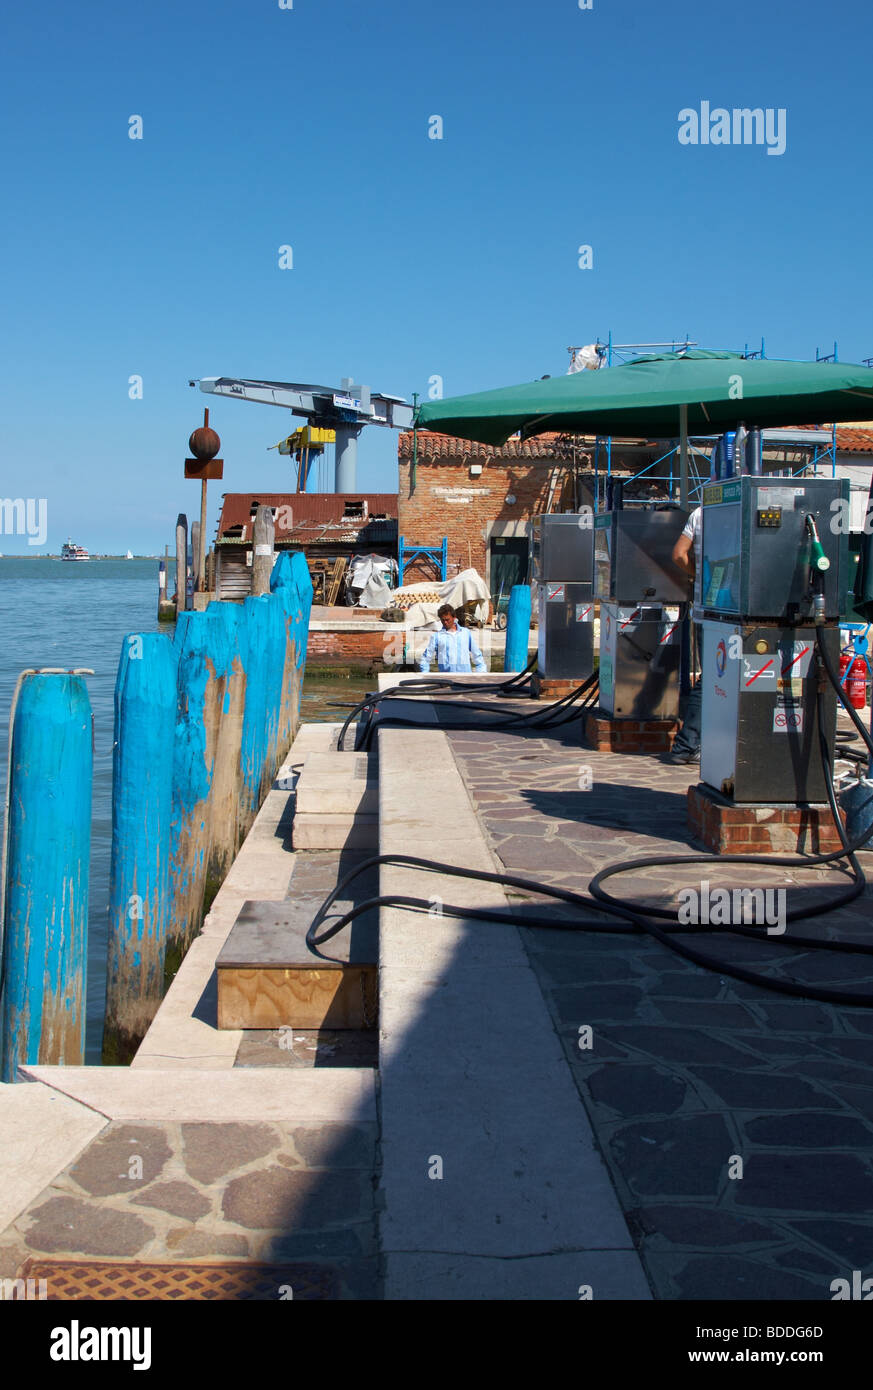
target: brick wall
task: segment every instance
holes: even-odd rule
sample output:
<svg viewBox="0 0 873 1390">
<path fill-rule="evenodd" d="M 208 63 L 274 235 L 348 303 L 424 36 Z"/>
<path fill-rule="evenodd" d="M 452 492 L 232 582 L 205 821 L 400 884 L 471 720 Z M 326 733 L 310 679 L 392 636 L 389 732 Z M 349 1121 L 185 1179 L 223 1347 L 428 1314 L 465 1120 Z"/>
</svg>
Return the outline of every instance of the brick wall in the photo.
<svg viewBox="0 0 873 1390">
<path fill-rule="evenodd" d="M 472 477 L 468 462 L 418 459 L 415 492 L 410 492 L 410 462 L 401 457 L 399 464 L 398 530 L 408 543 L 436 545 L 447 535 L 449 577 L 472 566 L 483 578 L 488 578 L 488 529 L 493 522 L 523 523 L 544 509 L 554 463 L 490 458 L 481 460 L 482 472 Z M 419 582 L 433 575 L 420 564 L 406 568 L 405 582 Z M 516 499 L 512 504 L 505 501 L 509 494 Z"/>
<path fill-rule="evenodd" d="M 386 650 L 386 637 L 390 643 L 392 632 L 377 631 L 356 633 L 345 631 L 318 631 L 310 630 L 308 638 L 307 659 L 314 664 L 383 662 Z"/>
</svg>

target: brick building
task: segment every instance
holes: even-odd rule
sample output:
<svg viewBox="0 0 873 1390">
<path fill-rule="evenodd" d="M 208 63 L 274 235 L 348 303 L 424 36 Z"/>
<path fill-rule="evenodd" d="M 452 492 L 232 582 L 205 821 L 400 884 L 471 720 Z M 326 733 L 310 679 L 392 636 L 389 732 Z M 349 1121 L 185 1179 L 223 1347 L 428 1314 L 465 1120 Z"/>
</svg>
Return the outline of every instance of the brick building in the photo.
<svg viewBox="0 0 873 1390">
<path fill-rule="evenodd" d="M 546 434 L 525 442 L 514 438 L 501 447 L 490 446 L 419 430 L 417 438 L 417 459 L 413 462 L 413 432 L 401 433 L 398 447 L 399 469 L 398 531 L 408 545 L 435 544 L 447 536 L 449 575 L 473 567 L 497 594 L 501 582 L 524 582 L 527 567 L 528 523 L 530 517 L 546 510 L 573 509 L 592 500 L 590 488 L 582 477 L 589 472 L 589 455 L 580 451 L 578 442 L 566 435 Z M 431 577 L 424 561 L 408 566 L 404 581 L 411 582 Z"/>
</svg>

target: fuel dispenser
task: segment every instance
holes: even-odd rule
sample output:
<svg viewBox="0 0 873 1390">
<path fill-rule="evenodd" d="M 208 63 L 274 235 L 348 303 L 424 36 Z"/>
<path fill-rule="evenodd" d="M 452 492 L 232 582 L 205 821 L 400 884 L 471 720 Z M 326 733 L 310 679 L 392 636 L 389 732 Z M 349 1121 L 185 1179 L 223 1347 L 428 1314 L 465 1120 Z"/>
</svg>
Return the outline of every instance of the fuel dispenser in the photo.
<svg viewBox="0 0 873 1390">
<path fill-rule="evenodd" d="M 832 759 L 836 725 L 836 696 L 830 684 L 819 673 L 815 647 L 817 630 L 835 667 L 839 660 L 839 616 L 844 603 L 849 539 L 836 520 L 849 501 L 849 481 L 837 479 L 779 478 L 743 475 L 703 489 L 702 572 L 699 616 L 703 626 L 701 780 L 735 802 L 777 804 L 825 801 L 828 792 L 821 761 L 816 708 Z"/>
<path fill-rule="evenodd" d="M 594 587 L 600 602 L 600 707 L 609 717 L 642 720 L 677 719 L 679 704 L 680 630 L 681 605 L 687 600 L 687 581 L 671 559 L 673 549 L 690 513 L 678 506 L 630 507 L 616 506 L 595 518 L 594 543 Z"/>
<path fill-rule="evenodd" d="M 531 528 L 533 574 L 537 589 L 538 631 L 538 674 L 546 679 L 587 679 L 594 671 L 593 517 L 591 510 L 578 513 L 546 514 L 532 517 Z"/>
</svg>

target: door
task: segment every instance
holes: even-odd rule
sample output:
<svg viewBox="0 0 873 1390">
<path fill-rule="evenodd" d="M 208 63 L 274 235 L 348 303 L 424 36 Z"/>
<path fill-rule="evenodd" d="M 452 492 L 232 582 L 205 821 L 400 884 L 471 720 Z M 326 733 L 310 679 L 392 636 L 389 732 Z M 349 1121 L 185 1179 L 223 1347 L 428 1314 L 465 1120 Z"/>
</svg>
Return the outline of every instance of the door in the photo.
<svg viewBox="0 0 873 1390">
<path fill-rule="evenodd" d="M 496 609 L 500 598 L 500 606 L 504 612 L 507 608 L 512 585 L 528 583 L 529 557 L 529 543 L 527 537 L 492 537 L 490 543 L 490 589 Z"/>
</svg>

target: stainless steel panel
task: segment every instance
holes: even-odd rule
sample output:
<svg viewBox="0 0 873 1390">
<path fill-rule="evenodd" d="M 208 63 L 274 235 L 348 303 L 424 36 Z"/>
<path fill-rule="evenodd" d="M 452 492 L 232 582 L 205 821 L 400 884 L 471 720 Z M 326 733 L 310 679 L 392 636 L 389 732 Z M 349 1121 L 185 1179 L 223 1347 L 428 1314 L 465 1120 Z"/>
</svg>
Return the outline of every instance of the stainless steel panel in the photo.
<svg viewBox="0 0 873 1390">
<path fill-rule="evenodd" d="M 735 802 L 774 805 L 825 801 L 827 795 L 817 736 L 815 628 L 762 624 L 739 629 L 727 623 L 706 622 L 704 640 L 704 673 L 701 777 Z M 829 683 L 821 696 L 820 713 L 832 757 L 836 724 L 836 696 Z M 835 666 L 839 656 L 839 628 L 824 628 L 823 637 Z M 730 635 L 741 632 L 742 652 L 733 656 Z M 726 729 L 735 742 L 732 755 L 723 746 Z M 720 748 L 710 751 L 708 744 L 714 737 Z M 727 693 L 727 701 L 718 695 L 719 688 Z"/>
<path fill-rule="evenodd" d="M 593 517 L 590 512 L 579 514 L 550 514 L 533 517 L 531 527 L 533 570 L 536 581 L 557 580 L 591 583 L 593 572 Z"/>
<path fill-rule="evenodd" d="M 658 607 L 641 610 L 652 615 L 641 620 L 628 620 L 615 605 L 603 605 L 601 612 L 601 632 L 607 612 L 616 624 L 613 637 L 611 697 L 601 692 L 601 707 L 610 717 L 640 720 L 678 719 L 680 646 L 678 624 L 667 618 Z"/>
<path fill-rule="evenodd" d="M 703 532 L 703 607 L 708 613 L 769 622 L 802 622 L 812 616 L 808 597 L 810 542 L 805 519 L 808 513 L 815 518 L 822 547 L 831 565 L 823 575 L 826 617 L 836 621 L 844 606 L 848 552 L 847 527 L 841 526 L 839 511 L 850 492 L 847 480 L 746 476 L 704 491 Z M 768 514 L 773 524 L 761 524 L 759 513 Z"/>
<path fill-rule="evenodd" d="M 598 597 L 610 598 L 619 603 L 650 602 L 679 603 L 688 599 L 688 585 L 685 576 L 671 560 L 673 548 L 690 515 L 684 508 L 672 507 L 662 510 L 628 508 L 607 514 L 609 521 L 598 520 L 595 543 L 595 580 Z"/>
<path fill-rule="evenodd" d="M 586 679 L 594 670 L 593 624 L 594 606 L 591 583 L 563 583 L 558 580 L 538 585 L 538 669 L 541 676 L 552 679 Z"/>
</svg>

